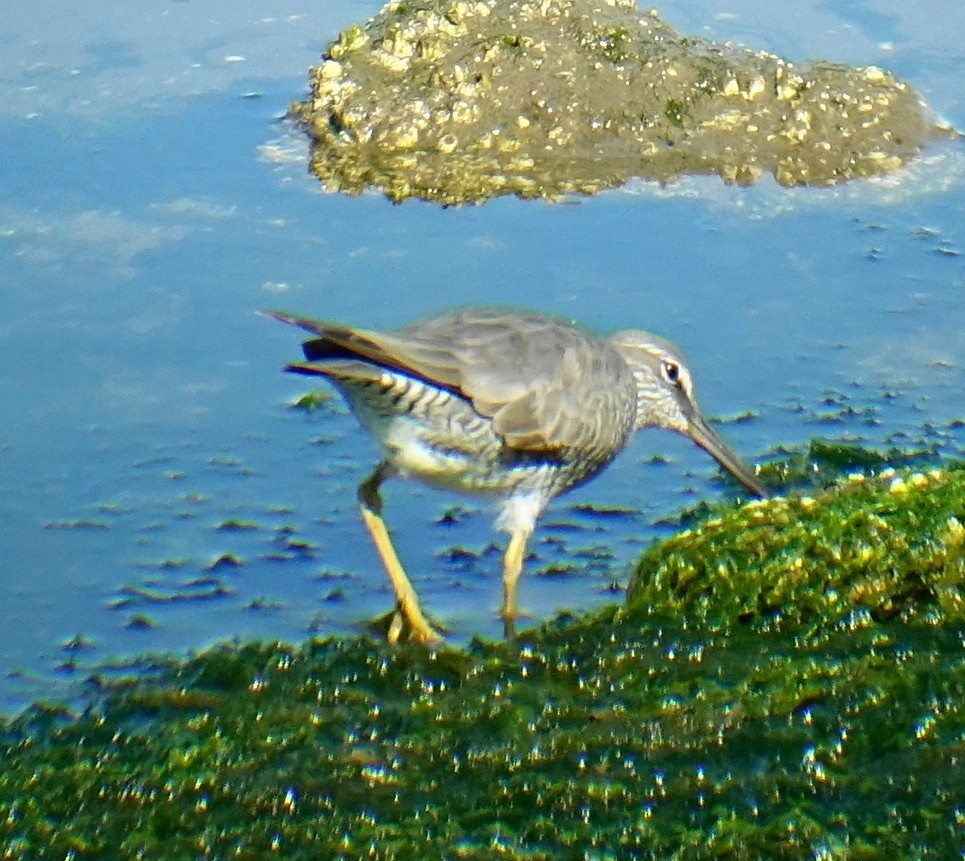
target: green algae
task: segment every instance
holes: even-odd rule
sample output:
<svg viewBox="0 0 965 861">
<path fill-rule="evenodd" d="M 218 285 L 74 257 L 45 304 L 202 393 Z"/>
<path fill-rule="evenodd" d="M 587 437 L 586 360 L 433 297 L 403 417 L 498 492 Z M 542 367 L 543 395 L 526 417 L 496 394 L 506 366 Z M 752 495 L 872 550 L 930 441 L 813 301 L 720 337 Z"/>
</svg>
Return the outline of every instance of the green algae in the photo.
<svg viewBox="0 0 965 861">
<path fill-rule="evenodd" d="M 829 62 L 793 63 L 771 54 L 678 34 L 653 11 L 638 10 L 632 0 L 391 0 L 375 18 L 342 31 L 310 73 L 311 97 L 292 108 L 312 138 L 310 169 L 328 190 L 355 194 L 375 187 L 397 202 L 415 196 L 447 205 L 485 200 L 503 194 L 554 199 L 570 193 L 592 193 L 622 184 L 633 176 L 665 183 L 685 174 L 717 174 L 727 183 L 749 184 L 770 173 L 781 185 L 829 185 L 893 172 L 912 160 L 939 131 L 912 87 L 875 66 L 857 68 Z"/>
<path fill-rule="evenodd" d="M 324 390 L 314 390 L 301 395 L 289 404 L 293 408 L 309 412 L 330 407 L 333 399 L 332 393 Z"/>
<path fill-rule="evenodd" d="M 4 858 L 287 858 L 556 859 L 953 858 L 963 850 L 960 772 L 965 732 L 965 463 L 896 472 L 881 465 L 838 481 L 827 490 L 710 510 L 698 525 L 651 548 L 642 557 L 625 606 L 551 623 L 506 644 L 475 643 L 467 649 L 390 647 L 364 638 L 215 648 L 185 662 L 162 662 L 139 679 L 109 686 L 103 699 L 79 716 L 42 705 L 6 724 L 0 739 L 0 842 Z"/>
<path fill-rule="evenodd" d="M 934 465 L 939 462 L 936 448 L 903 449 L 892 447 L 884 451 L 877 451 L 852 443 L 814 439 L 805 448 L 793 450 L 779 449 L 773 452 L 773 459 L 769 459 L 759 467 L 759 477 L 767 487 L 788 488 L 825 487 L 833 483 L 842 475 L 872 473 L 877 473 L 889 468 L 916 466 L 923 468 Z"/>
<path fill-rule="evenodd" d="M 816 625 L 822 629 L 831 622 L 852 627 L 909 613 L 919 619 L 926 615 L 937 625 L 962 613 L 965 602 L 965 472 L 934 469 L 901 475 L 888 468 L 875 476 L 854 472 L 832 492 L 816 497 L 803 495 L 756 501 L 700 522 L 645 552 L 632 579 L 624 614 L 629 618 L 642 608 L 679 617 L 697 614 L 704 625 L 736 620 L 757 626 L 795 627 L 799 637 Z"/>
</svg>

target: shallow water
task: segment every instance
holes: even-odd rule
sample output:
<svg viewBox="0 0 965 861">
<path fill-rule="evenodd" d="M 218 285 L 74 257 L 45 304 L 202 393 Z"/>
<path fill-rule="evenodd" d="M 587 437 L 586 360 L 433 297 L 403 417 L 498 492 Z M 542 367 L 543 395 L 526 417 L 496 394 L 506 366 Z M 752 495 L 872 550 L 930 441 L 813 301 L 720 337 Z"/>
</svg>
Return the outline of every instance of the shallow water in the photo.
<svg viewBox="0 0 965 861">
<path fill-rule="evenodd" d="M 355 516 L 354 489 L 370 468 L 376 452 L 337 403 L 306 415 L 287 406 L 307 385 L 279 370 L 298 354 L 298 333 L 255 314 L 276 307 L 380 328 L 465 302 L 510 303 L 573 317 L 600 331 L 639 325 L 672 338 L 690 357 L 704 410 L 726 420 L 720 431 L 749 461 L 818 436 L 961 453 L 965 340 L 965 198 L 961 147 L 938 147 L 910 170 L 890 180 L 831 190 L 734 189 L 705 178 L 662 189 L 644 185 L 559 205 L 503 200 L 464 210 L 320 194 L 304 169 L 304 144 L 278 117 L 305 90 L 305 70 L 339 29 L 376 11 L 377 3 L 311 4 L 296 0 L 267 10 L 257 3 L 164 4 L 147 13 L 86 12 L 51 1 L 7 16 L 0 65 L 0 469 L 0 709 L 13 710 L 33 699 L 62 697 L 92 669 L 150 651 L 186 652 L 225 638 L 291 638 L 352 631 L 391 603 L 387 587 Z M 520 600 L 533 619 L 618 598 L 632 560 L 679 508 L 724 493 L 706 456 L 670 434 L 647 432 L 602 477 L 553 505 L 536 537 Z M 671 3 L 659 10 L 680 31 L 738 41 L 788 56 L 884 65 L 915 84 L 937 114 L 965 127 L 965 52 L 958 38 L 965 13 L 949 3 L 938 22 L 891 0 L 875 3 L 805 4 L 791 13 L 762 3 Z M 397 482 L 386 487 L 386 515 L 427 607 L 460 639 L 498 635 L 499 550 L 488 505 Z M 78 19 L 53 33 L 43 22 L 69 15 Z"/>
</svg>

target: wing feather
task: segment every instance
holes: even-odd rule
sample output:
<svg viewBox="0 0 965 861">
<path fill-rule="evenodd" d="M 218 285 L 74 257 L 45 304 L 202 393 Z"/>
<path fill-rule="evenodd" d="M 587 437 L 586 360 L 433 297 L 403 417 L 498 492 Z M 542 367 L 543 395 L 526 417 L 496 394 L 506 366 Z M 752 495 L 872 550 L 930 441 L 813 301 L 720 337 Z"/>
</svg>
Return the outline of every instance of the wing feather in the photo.
<svg viewBox="0 0 965 861">
<path fill-rule="evenodd" d="M 271 316 L 310 331 L 317 336 L 303 345 L 307 363 L 292 368 L 303 373 L 329 373 L 325 364 L 355 358 L 413 375 L 464 397 L 480 415 L 492 419 L 494 429 L 513 450 L 550 453 L 560 457 L 588 447 L 606 452 L 619 449 L 633 430 L 636 392 L 631 371 L 619 353 L 607 342 L 575 326 L 547 316 L 481 308 L 466 308 L 431 317 L 387 334 L 274 312 Z"/>
</svg>

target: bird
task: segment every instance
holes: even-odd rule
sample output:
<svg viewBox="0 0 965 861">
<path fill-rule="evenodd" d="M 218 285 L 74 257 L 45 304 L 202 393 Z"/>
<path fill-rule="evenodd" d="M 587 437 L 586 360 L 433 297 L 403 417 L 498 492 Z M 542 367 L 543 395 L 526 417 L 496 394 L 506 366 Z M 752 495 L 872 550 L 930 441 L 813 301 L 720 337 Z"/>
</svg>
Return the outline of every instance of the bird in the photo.
<svg viewBox="0 0 965 861">
<path fill-rule="evenodd" d="M 325 378 L 341 394 L 358 422 L 379 444 L 382 458 L 358 488 L 359 513 L 391 582 L 395 603 L 386 639 L 432 643 L 442 638 L 424 614 L 417 594 L 395 550 L 382 515 L 381 485 L 391 477 L 413 478 L 431 486 L 498 499 L 500 506 L 496 526 L 509 535 L 502 563 L 503 598 L 501 612 L 506 637 L 514 636 L 518 610 L 516 592 L 528 541 L 549 501 L 598 475 L 624 449 L 636 430 L 654 426 L 677 431 L 706 451 L 750 493 L 763 498 L 768 493 L 755 474 L 709 425 L 697 406 L 691 372 L 682 353 L 671 342 L 642 330 L 624 330 L 604 338 L 563 317 L 499 307 L 470 306 L 444 311 L 391 331 L 377 331 L 273 311 L 265 315 L 312 333 L 302 345 L 304 360 L 288 364 L 286 371 Z"/>
</svg>

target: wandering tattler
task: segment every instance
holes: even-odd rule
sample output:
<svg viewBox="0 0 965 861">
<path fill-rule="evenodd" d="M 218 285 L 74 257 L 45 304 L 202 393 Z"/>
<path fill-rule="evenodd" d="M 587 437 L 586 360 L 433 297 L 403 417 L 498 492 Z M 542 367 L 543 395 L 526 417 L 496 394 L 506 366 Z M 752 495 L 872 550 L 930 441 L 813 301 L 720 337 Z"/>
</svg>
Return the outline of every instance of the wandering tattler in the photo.
<svg viewBox="0 0 965 861">
<path fill-rule="evenodd" d="M 433 486 L 497 497 L 503 505 L 496 525 L 510 535 L 503 562 L 503 621 L 510 636 L 517 613 L 516 590 L 526 546 L 537 519 L 552 498 L 598 474 L 623 449 L 636 429 L 654 425 L 683 433 L 710 454 L 752 494 L 765 495 L 764 487 L 702 417 L 695 401 L 690 373 L 680 352 L 669 342 L 643 331 L 622 331 L 605 339 L 551 316 L 501 309 L 470 307 L 438 314 L 391 332 L 377 332 L 275 312 L 269 316 L 305 329 L 316 336 L 302 344 L 306 362 L 288 365 L 288 371 L 326 377 L 342 394 L 359 421 L 382 446 L 382 460 L 358 490 L 361 515 L 391 580 L 397 607 L 387 634 L 391 643 L 403 636 L 423 642 L 440 638 L 423 615 L 416 594 L 395 551 L 381 515 L 380 485 L 390 476 L 415 477 Z"/>
</svg>

